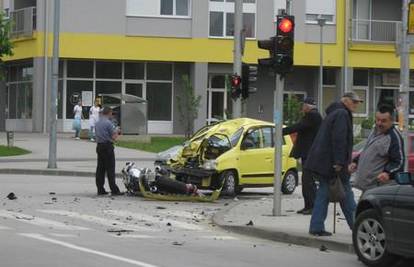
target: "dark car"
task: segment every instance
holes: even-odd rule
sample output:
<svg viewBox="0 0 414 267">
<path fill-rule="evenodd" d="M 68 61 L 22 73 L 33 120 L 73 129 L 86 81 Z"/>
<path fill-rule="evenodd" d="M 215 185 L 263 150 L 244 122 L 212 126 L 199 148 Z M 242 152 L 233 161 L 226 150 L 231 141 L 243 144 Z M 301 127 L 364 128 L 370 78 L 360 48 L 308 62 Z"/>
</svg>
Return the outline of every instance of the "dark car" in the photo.
<svg viewBox="0 0 414 267">
<path fill-rule="evenodd" d="M 373 266 L 377 267 L 388 266 L 399 258 L 414 258 L 414 176 L 407 172 L 396 175 L 396 180 L 388 185 L 381 186 L 367 191 L 362 195 L 357 207 L 355 224 L 353 228 L 353 243 L 355 251 L 362 262 L 369 266 Z"/>
</svg>

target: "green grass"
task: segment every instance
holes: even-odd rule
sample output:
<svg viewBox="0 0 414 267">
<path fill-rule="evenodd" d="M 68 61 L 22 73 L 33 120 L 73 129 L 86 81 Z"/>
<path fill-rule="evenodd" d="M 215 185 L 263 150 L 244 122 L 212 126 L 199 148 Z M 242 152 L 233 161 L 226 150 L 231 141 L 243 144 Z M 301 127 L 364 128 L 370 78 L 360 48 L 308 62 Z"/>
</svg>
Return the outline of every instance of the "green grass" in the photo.
<svg viewBox="0 0 414 267">
<path fill-rule="evenodd" d="M 130 141 L 117 141 L 116 145 L 121 147 L 151 152 L 157 153 L 173 147 L 171 146 L 180 145 L 185 141 L 185 138 L 181 137 L 151 137 L 151 143 L 142 143 Z"/>
<path fill-rule="evenodd" d="M 18 147 L 12 147 L 10 148 L 6 146 L 0 145 L 0 157 L 15 156 L 27 154 L 31 153 L 30 151 L 23 149 L 22 149 Z"/>
</svg>

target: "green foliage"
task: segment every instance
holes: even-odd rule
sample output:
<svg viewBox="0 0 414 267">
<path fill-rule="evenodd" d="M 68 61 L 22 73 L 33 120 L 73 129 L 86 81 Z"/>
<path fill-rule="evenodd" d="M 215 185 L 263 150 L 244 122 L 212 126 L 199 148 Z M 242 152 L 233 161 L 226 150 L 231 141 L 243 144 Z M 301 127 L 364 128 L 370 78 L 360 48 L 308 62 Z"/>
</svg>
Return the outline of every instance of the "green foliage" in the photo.
<svg viewBox="0 0 414 267">
<path fill-rule="evenodd" d="M 364 129 L 369 130 L 373 129 L 375 123 L 375 119 L 373 117 L 369 117 L 365 119 L 361 122 L 361 128 Z"/>
<path fill-rule="evenodd" d="M 4 14 L 0 10 L 0 80 L 3 80 L 4 76 L 4 64 L 2 60 L 3 56 L 9 56 L 13 55 L 13 45 L 10 39 L 10 33 L 11 27 L 10 20 L 5 20 Z"/>
<path fill-rule="evenodd" d="M 127 148 L 139 150 L 156 153 L 166 150 L 176 145 L 180 145 L 183 144 L 186 139 L 181 137 L 151 137 L 151 143 L 142 143 L 130 141 L 117 141 L 116 144 L 117 146 Z"/>
<path fill-rule="evenodd" d="M 290 126 L 295 123 L 299 121 L 302 115 L 301 110 L 302 105 L 300 100 L 295 96 L 290 94 L 287 100 L 288 101 L 284 101 L 283 108 L 283 116 L 285 125 Z"/>
<path fill-rule="evenodd" d="M 176 97 L 177 102 L 178 110 L 180 114 L 180 121 L 183 122 L 185 135 L 188 139 L 193 133 L 194 127 L 194 121 L 198 116 L 198 112 L 201 100 L 201 96 L 196 96 L 190 80 L 188 75 L 183 75 L 182 79 L 183 83 L 182 94 Z"/>
</svg>

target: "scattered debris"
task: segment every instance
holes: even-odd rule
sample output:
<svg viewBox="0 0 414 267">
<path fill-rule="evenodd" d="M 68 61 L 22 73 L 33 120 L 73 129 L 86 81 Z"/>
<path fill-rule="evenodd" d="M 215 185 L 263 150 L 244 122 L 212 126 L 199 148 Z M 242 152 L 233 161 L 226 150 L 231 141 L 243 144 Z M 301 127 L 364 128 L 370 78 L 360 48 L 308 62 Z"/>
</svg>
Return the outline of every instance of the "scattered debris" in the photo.
<svg viewBox="0 0 414 267">
<path fill-rule="evenodd" d="M 127 219 L 126 220 L 130 221 L 134 219 L 130 216 L 129 216 L 125 218 Z"/>
<path fill-rule="evenodd" d="M 294 212 L 294 210 L 290 209 L 284 211 L 288 212 Z"/>
<path fill-rule="evenodd" d="M 119 229 L 108 229 L 107 232 L 112 233 L 129 233 L 133 232 L 133 230 Z"/>
<path fill-rule="evenodd" d="M 151 223 L 145 223 L 145 225 L 150 227 L 154 225 Z"/>
<path fill-rule="evenodd" d="M 249 223 L 246 224 L 246 226 L 253 226 L 254 224 L 252 220 L 250 220 Z"/>
<path fill-rule="evenodd" d="M 238 201 L 240 200 L 236 197 L 232 200 L 237 201 Z"/>
<path fill-rule="evenodd" d="M 319 250 L 323 252 L 324 252 L 328 251 L 327 247 L 323 245 L 321 245 Z"/>
<path fill-rule="evenodd" d="M 163 210 L 168 209 L 166 207 L 158 206 L 157 205 L 156 209 Z"/>
<path fill-rule="evenodd" d="M 32 217 L 19 216 L 15 216 L 16 219 L 21 220 L 34 220 L 34 219 L 33 215 Z"/>
<path fill-rule="evenodd" d="M 49 192 L 49 195 L 56 195 L 56 193 L 54 192 Z"/>
<path fill-rule="evenodd" d="M 57 202 L 57 198 L 55 197 L 54 197 L 50 199 L 54 202 Z"/>
<path fill-rule="evenodd" d="M 53 205 L 53 203 L 51 202 L 44 202 L 45 205 Z"/>
<path fill-rule="evenodd" d="M 12 192 L 8 194 L 7 197 L 9 200 L 13 200 L 17 199 L 17 196 Z"/>
<path fill-rule="evenodd" d="M 254 243 L 253 247 L 256 248 L 257 247 Z"/>
<path fill-rule="evenodd" d="M 173 225 L 169 222 L 165 225 L 170 226 L 171 226 Z"/>
<path fill-rule="evenodd" d="M 230 204 L 228 203 L 224 203 L 224 206 L 228 206 Z"/>
<path fill-rule="evenodd" d="M 175 241 L 171 244 L 173 245 L 178 246 L 183 246 L 185 242 L 181 242 Z"/>
</svg>

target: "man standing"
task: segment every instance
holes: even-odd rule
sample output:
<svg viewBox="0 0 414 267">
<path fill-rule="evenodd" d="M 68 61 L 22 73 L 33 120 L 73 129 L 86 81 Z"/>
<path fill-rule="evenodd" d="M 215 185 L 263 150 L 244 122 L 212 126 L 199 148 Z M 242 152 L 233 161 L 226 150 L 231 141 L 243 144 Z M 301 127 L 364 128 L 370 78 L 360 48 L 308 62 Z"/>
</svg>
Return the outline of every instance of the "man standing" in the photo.
<svg viewBox="0 0 414 267">
<path fill-rule="evenodd" d="M 112 195 L 122 195 L 115 181 L 115 161 L 114 148 L 113 141 L 117 139 L 119 132 L 117 128 L 113 124 L 110 120 L 112 117 L 112 109 L 108 107 L 104 107 L 102 113 L 102 115 L 99 120 L 96 124 L 96 138 L 97 146 L 96 150 L 98 159 L 97 158 L 96 181 L 97 191 L 98 195 L 104 195 L 109 194 L 104 190 L 105 176 L 105 172 L 107 175 L 109 184 Z"/>
<path fill-rule="evenodd" d="M 399 131 L 396 127 L 393 126 L 394 111 L 392 107 L 384 105 L 379 107 L 376 113 L 376 126 L 368 137 L 367 142 L 360 155 L 355 158 L 349 168 L 350 173 L 356 172 L 356 178 L 353 186 L 363 191 L 364 191 L 386 183 L 398 173 L 404 171 L 404 161 L 405 157 L 403 140 Z"/>
<path fill-rule="evenodd" d="M 318 236 L 328 236 L 333 235 L 329 232 L 325 231 L 324 223 L 326 219 L 329 202 L 329 182 L 337 176 L 342 180 L 346 196 L 340 203 L 343 212 L 350 228 L 353 226 L 353 215 L 356 205 L 350 182 L 350 176 L 348 172 L 348 168 L 351 163 L 352 158 L 353 138 L 353 120 L 352 113 L 356 111 L 358 106 L 363 101 L 353 92 L 349 92 L 344 94 L 340 101 L 332 104 L 326 109 L 327 116 L 323 121 L 319 131 L 309 153 L 305 167 L 317 175 L 319 179 L 319 186 L 317 192 L 309 230 L 310 234 Z"/>
<path fill-rule="evenodd" d="M 290 156 L 297 159 L 300 158 L 303 166 L 305 165 L 307 159 L 308 153 L 317 134 L 322 121 L 322 117 L 316 108 L 316 104 L 313 98 L 308 97 L 304 101 L 302 107 L 302 112 L 305 114 L 299 122 L 289 127 L 283 128 L 283 135 L 297 133 L 297 138 L 292 150 Z M 314 201 L 316 192 L 316 187 L 311 172 L 305 168 L 302 168 L 302 194 L 304 198 L 304 208 L 296 212 L 296 213 L 307 215 L 312 214 L 312 210 L 314 205 Z"/>
</svg>

